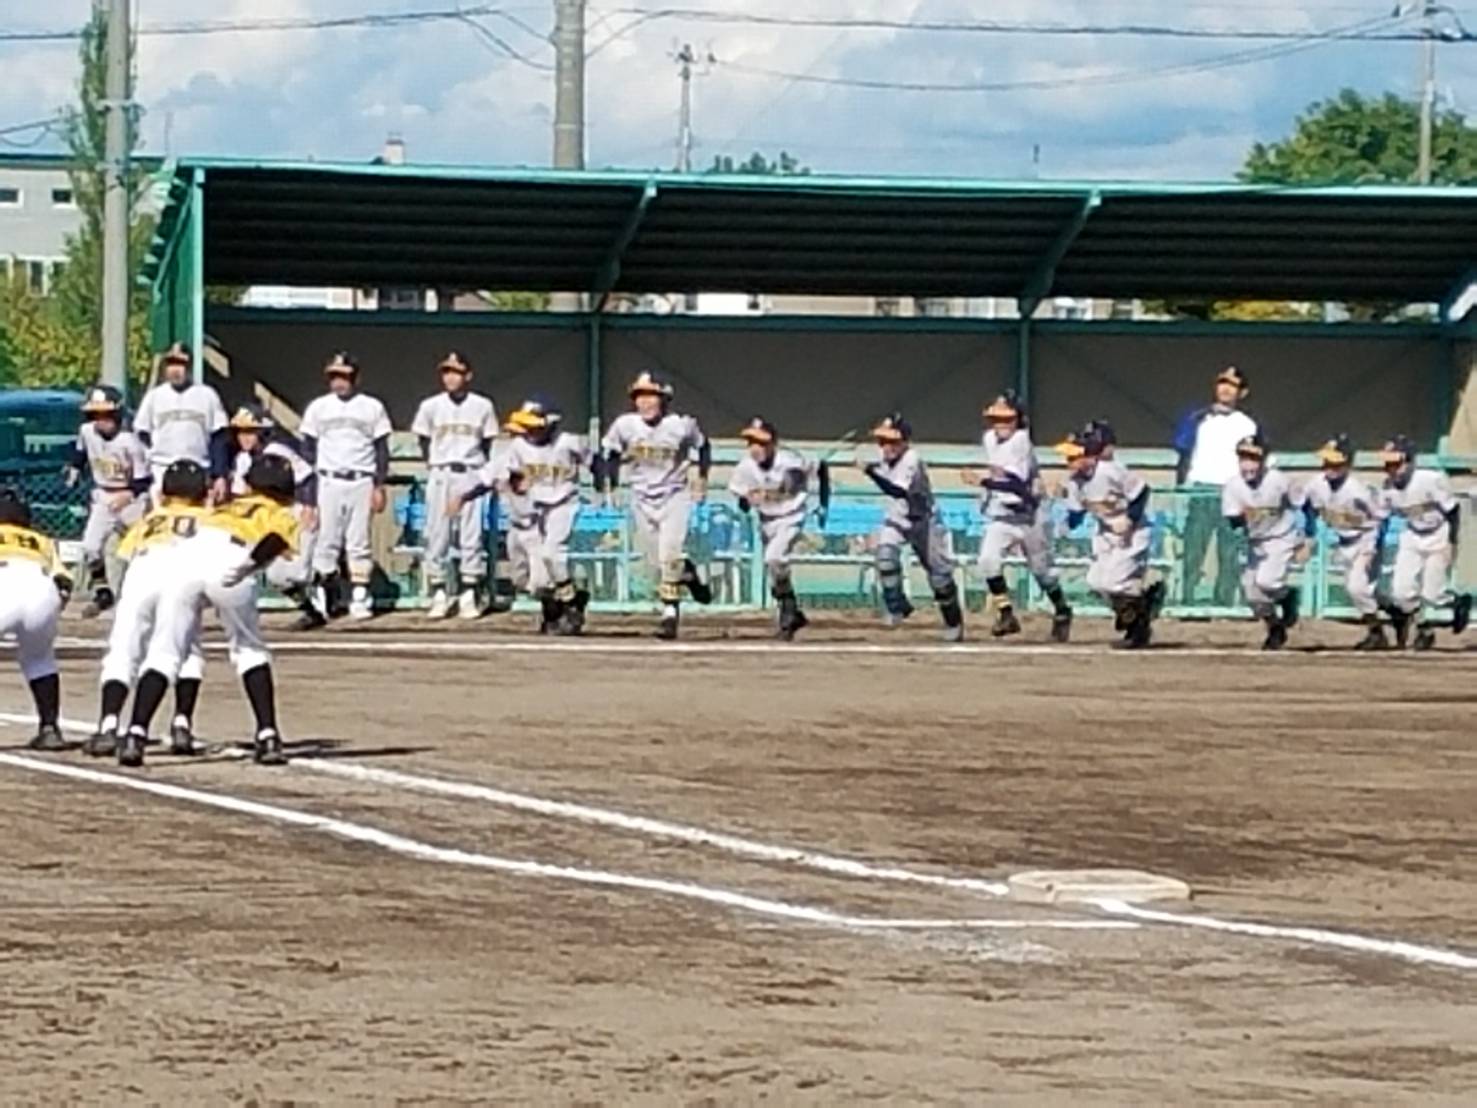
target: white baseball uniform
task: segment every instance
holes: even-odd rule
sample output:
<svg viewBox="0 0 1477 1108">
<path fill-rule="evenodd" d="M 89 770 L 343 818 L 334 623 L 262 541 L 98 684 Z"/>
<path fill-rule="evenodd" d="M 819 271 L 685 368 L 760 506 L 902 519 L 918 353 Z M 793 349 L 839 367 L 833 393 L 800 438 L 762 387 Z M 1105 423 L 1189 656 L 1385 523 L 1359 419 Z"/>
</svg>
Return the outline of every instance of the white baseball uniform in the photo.
<svg viewBox="0 0 1477 1108">
<path fill-rule="evenodd" d="M 1247 538 L 1247 558 L 1242 578 L 1243 592 L 1254 613 L 1264 617 L 1271 613 L 1273 605 L 1286 595 L 1294 559 L 1305 538 L 1303 507 L 1306 501 L 1305 491 L 1293 484 L 1285 472 L 1268 466 L 1253 486 L 1238 472 L 1226 482 L 1222 491 L 1222 513 L 1224 517 L 1244 519 Z"/>
<path fill-rule="evenodd" d="M 312 555 L 317 535 L 317 527 L 310 510 L 300 503 L 293 509 L 300 529 L 296 553 L 291 556 L 284 555 L 274 560 L 266 570 L 267 580 L 278 589 L 285 590 L 310 584 L 312 577 Z M 285 458 L 291 468 L 295 484 L 299 490 L 315 477 L 313 467 L 296 451 L 284 442 L 270 440 L 261 448 L 260 455 Z M 257 454 L 238 449 L 231 461 L 231 496 L 237 498 L 247 496 L 251 491 L 245 478 Z"/>
<path fill-rule="evenodd" d="M 1065 498 L 1069 512 L 1091 514 L 1098 524 L 1091 546 L 1092 563 L 1085 579 L 1089 587 L 1105 597 L 1137 597 L 1143 594 L 1151 543 L 1151 529 L 1143 518 L 1135 519 L 1128 510 L 1147 488 L 1145 480 L 1114 459 L 1099 458 L 1090 475 L 1071 473 L 1065 483 Z"/>
<path fill-rule="evenodd" d="M 735 466 L 730 477 L 729 491 L 750 504 L 758 520 L 766 567 L 773 585 L 783 590 L 790 580 L 792 554 L 803 533 L 811 484 L 818 472 L 815 462 L 788 448 L 779 447 L 768 464 L 763 466 L 747 455 Z"/>
<path fill-rule="evenodd" d="M 690 471 L 707 438 L 695 418 L 668 412 L 652 424 L 635 412 L 626 412 L 614 420 L 602 440 L 602 452 L 621 455 L 621 478 L 631 491 L 632 509 L 638 539 L 650 563 L 660 574 L 659 596 L 664 602 L 673 603 L 680 599 L 688 527 L 691 512 Z"/>
<path fill-rule="evenodd" d="M 149 437 L 149 463 L 154 477 L 156 494 L 164 469 L 177 460 L 190 460 L 208 469 L 210 462 L 210 442 L 213 435 L 227 426 L 228 418 L 219 396 L 210 385 L 191 383 L 180 389 L 166 382 L 149 390 L 143 398 L 133 422 L 134 430 Z"/>
<path fill-rule="evenodd" d="M 88 421 L 79 428 L 75 449 L 84 461 L 92 481 L 89 509 L 82 540 L 84 560 L 90 565 L 102 559 L 109 539 L 121 535 L 142 516 L 148 505 L 146 497 L 135 492 L 142 482 L 149 480 L 151 472 L 145 448 L 132 431 L 120 429 L 111 438 L 103 438 L 94 422 Z"/>
<path fill-rule="evenodd" d="M 433 589 L 445 582 L 453 525 L 456 531 L 459 560 L 459 574 L 463 587 L 470 587 L 486 575 L 482 502 L 476 500 L 461 506 L 459 497 L 477 483 L 477 471 L 488 464 L 487 444 L 497 436 L 498 418 L 492 401 L 479 393 L 467 393 L 460 401 L 443 391 L 422 401 L 410 426 L 413 433 L 428 443 L 424 556 L 428 580 Z"/>
<path fill-rule="evenodd" d="M 16 642 L 17 658 L 24 679 L 29 682 L 55 674 L 57 670 L 54 647 L 61 600 L 54 578 L 67 575 L 53 540 L 31 529 L 11 524 L 0 524 L 0 637 L 13 636 Z"/>
<path fill-rule="evenodd" d="M 1390 515 L 1402 517 L 1405 525 L 1398 538 L 1391 585 L 1392 601 L 1404 613 L 1417 613 L 1422 605 L 1437 606 L 1448 600 L 1448 578 L 1455 551 L 1447 516 L 1458 504 L 1445 475 L 1433 470 L 1416 469 L 1402 489 L 1387 478 L 1382 490 L 1382 505 Z"/>
<path fill-rule="evenodd" d="M 1029 569 L 1044 589 L 1053 588 L 1058 582 L 1053 560 L 1049 516 L 1035 451 L 1029 432 L 1022 427 L 1002 439 L 993 428 L 985 432 L 982 443 L 988 482 L 984 488 L 980 506 L 985 526 L 978 563 L 981 573 L 986 579 L 1003 577 L 1005 559 L 1017 551 L 1026 559 Z"/>
<path fill-rule="evenodd" d="M 1379 534 L 1386 512 L 1378 494 L 1356 475 L 1348 473 L 1334 489 L 1325 474 L 1319 473 L 1306 486 L 1307 501 L 1321 516 L 1334 537 L 1333 559 L 1345 572 L 1345 588 L 1354 607 L 1362 615 L 1373 615 L 1379 610 L 1376 595 L 1380 559 Z"/>
<path fill-rule="evenodd" d="M 326 577 L 336 572 L 340 555 L 346 555 L 353 584 L 368 585 L 374 567 L 370 539 L 371 499 L 376 477 L 376 442 L 393 433 L 386 407 L 375 397 L 356 392 L 343 399 L 331 393 L 311 401 L 304 413 L 298 432 L 316 443 L 315 467 L 318 475 L 319 534 L 312 560 L 314 572 Z"/>
<path fill-rule="evenodd" d="M 519 488 L 507 494 L 509 559 L 513 563 L 515 583 L 534 595 L 547 590 L 557 599 L 567 601 L 574 597 L 569 558 L 569 541 L 579 504 L 579 477 L 581 468 L 591 465 L 590 451 L 581 437 L 561 431 L 545 443 L 538 444 L 521 435 L 511 437 L 494 462 L 484 469 L 482 483 L 508 488 L 516 474 Z"/>
</svg>

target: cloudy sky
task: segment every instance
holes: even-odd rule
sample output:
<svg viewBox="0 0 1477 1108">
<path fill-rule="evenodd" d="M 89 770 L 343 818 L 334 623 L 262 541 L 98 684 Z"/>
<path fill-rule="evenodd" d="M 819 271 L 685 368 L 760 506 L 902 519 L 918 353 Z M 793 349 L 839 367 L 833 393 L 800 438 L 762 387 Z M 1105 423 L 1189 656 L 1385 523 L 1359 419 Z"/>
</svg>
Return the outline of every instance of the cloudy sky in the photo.
<svg viewBox="0 0 1477 1108">
<path fill-rule="evenodd" d="M 668 167 L 673 163 L 679 86 L 673 48 L 684 41 L 716 59 L 694 79 L 696 165 L 708 165 L 715 154 L 789 151 L 817 170 L 1018 177 L 1031 173 L 1033 148 L 1040 145 L 1040 176 L 1216 180 L 1233 174 L 1253 140 L 1279 137 L 1305 103 L 1343 87 L 1412 94 L 1417 81 L 1417 44 L 1332 43 L 1249 64 L 1227 64 L 1230 56 L 1269 44 L 1237 40 L 993 35 L 715 23 L 687 17 L 649 19 L 605 42 L 635 19 L 629 10 L 670 6 L 730 13 L 1108 25 L 1139 24 L 1309 32 L 1388 16 L 1392 0 L 782 0 L 590 0 L 589 145 L 590 166 Z M 411 161 L 547 165 L 552 111 L 552 0 L 508 0 L 499 13 L 477 17 L 482 30 L 452 20 L 402 28 L 283 31 L 142 38 L 138 68 L 144 146 L 150 152 L 363 160 L 375 154 L 390 131 L 404 137 Z M 453 8 L 450 0 L 134 0 L 143 28 L 200 20 L 326 17 Z M 76 76 L 75 43 L 0 43 L 0 72 L 5 73 L 0 128 L 46 117 L 71 99 Z M 67 29 L 86 19 L 89 0 L 0 0 L 0 31 Z M 1443 47 L 1440 84 L 1445 103 L 1477 115 L 1477 45 Z M 1009 85 L 1032 81 L 1035 87 L 963 92 L 868 90 L 795 79 L 795 75 L 908 83 Z M 1477 0 L 1452 0 L 1467 26 L 1477 31 Z"/>
</svg>

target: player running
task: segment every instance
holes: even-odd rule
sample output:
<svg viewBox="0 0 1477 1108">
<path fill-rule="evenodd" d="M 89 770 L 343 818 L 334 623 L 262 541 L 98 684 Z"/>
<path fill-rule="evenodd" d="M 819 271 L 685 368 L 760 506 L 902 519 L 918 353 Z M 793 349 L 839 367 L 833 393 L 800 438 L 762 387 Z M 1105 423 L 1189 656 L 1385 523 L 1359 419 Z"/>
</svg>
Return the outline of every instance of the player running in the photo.
<svg viewBox="0 0 1477 1108">
<path fill-rule="evenodd" d="M 542 612 L 540 632 L 577 636 L 583 629 L 589 593 L 576 587 L 570 567 L 569 542 L 579 504 L 580 471 L 591 467 L 591 454 L 583 438 L 562 430 L 562 413 L 547 399 L 532 396 L 510 415 L 504 427 L 511 436 L 501 454 L 481 471 L 475 484 L 461 494 L 458 507 L 466 507 L 495 487 L 504 492 L 508 518 L 507 544 L 515 586 L 540 600 Z"/>
<path fill-rule="evenodd" d="M 596 486 L 614 495 L 623 471 L 631 488 L 633 514 L 637 536 L 659 578 L 658 594 L 663 608 L 657 638 L 671 640 L 678 636 L 680 602 L 684 587 L 699 604 L 711 603 L 712 592 L 684 551 L 693 504 L 704 500 L 711 463 L 711 446 L 696 419 L 670 411 L 674 390 L 670 383 L 645 370 L 628 387 L 634 409 L 615 418 L 600 444 L 603 456 Z"/>
<path fill-rule="evenodd" d="M 59 615 L 71 592 L 72 582 L 53 541 L 33 527 L 30 508 L 13 489 L 0 488 L 0 637 L 14 637 L 20 670 L 29 687 L 38 718 L 38 731 L 28 744 L 33 750 L 60 750 L 67 746 L 59 729 L 60 683 L 54 648 Z"/>
<path fill-rule="evenodd" d="M 951 643 L 963 640 L 963 614 L 954 574 L 949 536 L 938 513 L 926 466 L 911 444 L 911 427 L 901 413 L 895 412 L 882 419 L 871 431 L 882 458 L 858 464 L 864 473 L 885 494 L 884 519 L 876 538 L 876 564 L 882 595 L 885 624 L 896 627 L 914 611 L 903 590 L 902 549 L 910 546 L 926 572 L 945 627 L 943 638 Z"/>
<path fill-rule="evenodd" d="M 1004 560 L 1013 554 L 1024 557 L 1030 570 L 1053 605 L 1051 640 L 1062 643 L 1069 641 L 1073 612 L 1065 597 L 1054 565 L 1049 506 L 1024 412 L 1016 393 L 1007 389 L 982 412 L 988 426 L 982 438 L 985 467 L 984 473 L 968 470 L 961 474 L 966 484 L 978 485 L 983 491 L 980 508 L 986 524 L 978 563 L 997 615 L 991 633 L 997 638 L 1017 634 L 1022 628 L 1015 613 L 1004 574 Z"/>
<path fill-rule="evenodd" d="M 1300 591 L 1289 580 L 1294 563 L 1306 560 L 1316 518 L 1307 504 L 1305 491 L 1292 483 L 1284 471 L 1269 466 L 1266 444 L 1260 432 L 1243 438 L 1235 445 L 1239 468 L 1222 489 L 1222 513 L 1230 527 L 1246 532 L 1247 544 L 1241 587 L 1254 615 L 1261 619 L 1268 630 L 1261 649 L 1275 651 L 1285 646 L 1288 632 L 1299 620 Z"/>
<path fill-rule="evenodd" d="M 1151 490 L 1143 478 L 1106 453 L 1114 436 L 1103 420 L 1095 420 L 1080 432 L 1069 435 L 1057 448 L 1067 462 L 1069 472 L 1064 487 L 1068 527 L 1077 528 L 1088 514 L 1098 522 L 1091 549 L 1092 562 L 1087 575 L 1087 585 L 1105 599 L 1115 613 L 1115 628 L 1125 636 L 1116 646 L 1138 650 L 1150 645 L 1153 623 L 1163 598 L 1163 582 L 1146 583 L 1152 535 L 1147 513 Z"/>
<path fill-rule="evenodd" d="M 85 419 L 71 448 L 66 471 L 66 484 L 70 489 L 86 471 L 92 482 L 88 514 L 82 539 L 83 562 L 94 594 L 82 613 L 89 619 L 114 606 L 116 589 L 108 581 L 106 555 L 109 540 L 121 537 L 148 507 L 147 493 L 153 481 L 145 448 L 134 433 L 123 426 L 122 397 L 117 389 L 101 384 L 88 390 L 80 407 Z"/>
<path fill-rule="evenodd" d="M 1327 441 L 1317 452 L 1322 471 L 1306 487 L 1308 509 L 1320 515 L 1334 538 L 1333 561 L 1344 570 L 1346 591 L 1367 632 L 1355 648 L 1363 651 L 1382 650 L 1388 645 L 1377 596 L 1381 554 L 1381 534 L 1386 513 L 1379 495 L 1354 473 L 1355 455 L 1348 434 L 1339 433 Z"/>
<path fill-rule="evenodd" d="M 230 657 L 240 677 L 255 719 L 254 761 L 275 766 L 286 763 L 277 722 L 271 654 L 259 632 L 257 576 L 279 556 L 293 554 L 298 524 L 291 510 L 295 484 L 289 463 L 280 457 L 264 456 L 254 461 L 247 475 L 248 493 L 199 517 L 197 529 L 180 544 L 176 577 L 160 603 L 158 617 L 137 687 L 128 730 L 117 752 L 120 766 L 142 766 L 149 726 L 167 687 L 198 640 L 200 615 L 207 604 L 215 609 L 226 635 Z"/>
<path fill-rule="evenodd" d="M 1452 594 L 1447 584 L 1460 532 L 1460 506 L 1445 477 L 1436 470 L 1418 468 L 1415 444 L 1407 435 L 1395 435 L 1379 453 L 1387 476 L 1382 489 L 1382 503 L 1389 516 L 1402 518 L 1405 527 L 1399 534 L 1392 579 L 1390 612 L 1398 646 L 1405 647 L 1412 621 L 1418 623 L 1413 648 L 1424 652 L 1434 647 L 1436 623 L 1424 615 L 1423 608 L 1434 608 L 1450 601 L 1452 613 L 1449 625 L 1454 635 L 1464 631 L 1470 620 L 1472 601 L 1471 594 Z"/>
<path fill-rule="evenodd" d="M 824 461 L 819 464 L 781 445 L 775 426 L 757 415 L 739 432 L 747 447 L 746 456 L 736 465 L 730 477 L 729 491 L 736 497 L 740 510 L 756 514 L 772 596 L 778 605 L 777 637 L 788 642 L 809 622 L 799 606 L 792 579 L 791 560 L 804 531 L 812 482 L 818 486 L 818 516 L 822 527 L 829 509 L 830 493 L 829 469 Z"/>
</svg>

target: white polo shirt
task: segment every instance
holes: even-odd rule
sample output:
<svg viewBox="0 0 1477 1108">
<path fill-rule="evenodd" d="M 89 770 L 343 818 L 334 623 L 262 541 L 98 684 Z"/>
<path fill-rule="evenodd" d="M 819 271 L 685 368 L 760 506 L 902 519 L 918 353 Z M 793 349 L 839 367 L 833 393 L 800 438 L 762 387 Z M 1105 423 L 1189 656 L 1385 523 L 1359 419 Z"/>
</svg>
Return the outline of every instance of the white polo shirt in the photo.
<svg viewBox="0 0 1477 1108">
<path fill-rule="evenodd" d="M 1244 412 L 1237 409 L 1224 412 L 1211 410 L 1198 423 L 1186 480 L 1192 484 L 1223 486 L 1239 472 L 1236 446 L 1242 439 L 1255 434 L 1257 430 L 1257 423 Z"/>
</svg>

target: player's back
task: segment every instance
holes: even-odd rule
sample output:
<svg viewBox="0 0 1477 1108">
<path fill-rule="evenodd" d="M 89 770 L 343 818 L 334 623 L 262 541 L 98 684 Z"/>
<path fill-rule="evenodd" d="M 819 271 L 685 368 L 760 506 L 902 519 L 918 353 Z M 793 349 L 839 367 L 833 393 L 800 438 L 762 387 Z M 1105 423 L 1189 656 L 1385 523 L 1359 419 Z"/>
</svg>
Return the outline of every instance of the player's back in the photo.
<svg viewBox="0 0 1477 1108">
<path fill-rule="evenodd" d="M 137 521 L 120 540 L 117 551 L 120 558 L 127 560 L 142 554 L 173 546 L 197 534 L 203 519 L 211 510 L 205 505 L 177 499 L 167 498 Z"/>
<path fill-rule="evenodd" d="M 0 524 L 0 565 L 13 563 L 39 566 L 50 575 L 66 574 L 54 540 L 34 529 L 16 524 Z"/>
</svg>

